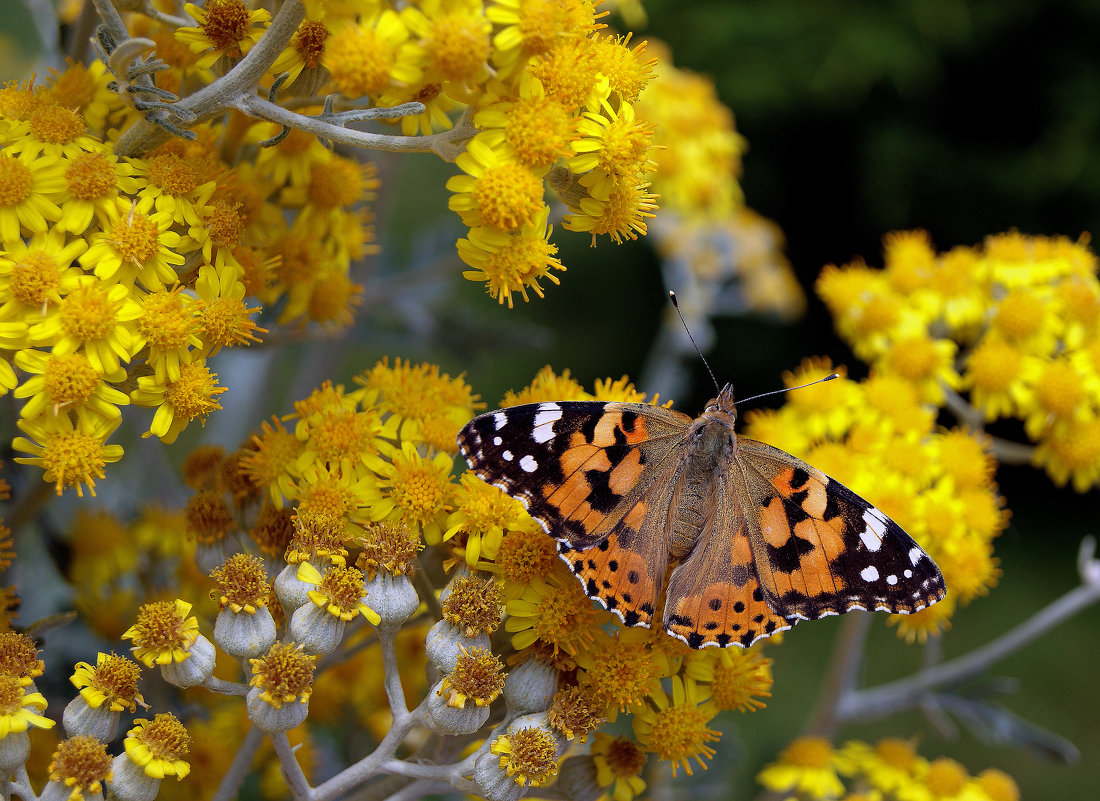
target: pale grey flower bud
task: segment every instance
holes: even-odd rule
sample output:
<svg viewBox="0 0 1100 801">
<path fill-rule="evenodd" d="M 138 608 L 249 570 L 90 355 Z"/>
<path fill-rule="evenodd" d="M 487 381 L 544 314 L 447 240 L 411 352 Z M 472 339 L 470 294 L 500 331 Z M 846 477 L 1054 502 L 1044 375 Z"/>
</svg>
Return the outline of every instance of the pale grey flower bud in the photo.
<svg viewBox="0 0 1100 801">
<path fill-rule="evenodd" d="M 385 571 L 379 571 L 372 580 L 366 583 L 367 596 L 370 606 L 381 618 L 380 627 L 397 628 L 419 609 L 420 600 L 409 578 L 404 575 L 394 576 Z"/>
<path fill-rule="evenodd" d="M 453 624 L 445 620 L 440 620 L 428 632 L 425 643 L 427 658 L 443 673 L 452 673 L 463 648 L 468 650 L 474 647 L 490 648 L 489 636 L 483 632 L 472 638 L 466 637 L 464 632 Z"/>
<path fill-rule="evenodd" d="M 190 657 L 180 662 L 174 662 L 160 666 L 161 674 L 166 681 L 176 686 L 183 688 L 200 685 L 212 676 L 215 664 L 216 652 L 214 645 L 204 636 L 199 634 L 189 650 Z"/>
<path fill-rule="evenodd" d="M 571 801 L 596 801 L 605 793 L 605 789 L 599 785 L 597 778 L 597 766 L 590 755 L 580 755 L 566 758 L 560 767 L 557 782 L 558 789 Z"/>
<path fill-rule="evenodd" d="M 444 692 L 442 679 L 428 693 L 428 715 L 433 729 L 444 734 L 459 735 L 471 734 L 479 730 L 488 719 L 491 707 L 477 705 L 471 701 L 460 708 L 448 705 L 448 693 Z"/>
<path fill-rule="evenodd" d="M 62 722 L 68 736 L 85 735 L 105 743 L 110 742 L 117 734 L 120 717 L 120 711 L 111 711 L 111 703 L 102 703 L 99 708 L 92 708 L 79 693 L 65 708 Z"/>
<path fill-rule="evenodd" d="M 148 776 L 143 767 L 137 764 L 123 751 L 112 761 L 112 778 L 110 782 L 111 796 L 122 801 L 153 801 L 159 792 L 161 780 Z"/>
<path fill-rule="evenodd" d="M 262 697 L 262 690 L 258 687 L 253 687 L 246 696 L 246 707 L 249 718 L 260 729 L 270 732 L 274 731 L 283 732 L 288 731 L 298 726 L 306 719 L 308 712 L 308 699 L 286 702 L 277 707 Z"/>
<path fill-rule="evenodd" d="M 276 640 L 277 634 L 275 621 L 267 607 L 261 607 L 250 613 L 244 609 L 236 613 L 227 605 L 219 613 L 216 619 L 214 631 L 214 642 L 224 650 L 239 659 L 250 658 L 267 651 Z"/>
<path fill-rule="evenodd" d="M 545 712 L 550 706 L 557 688 L 558 678 L 558 670 L 535 658 L 531 658 L 514 669 L 508 676 L 503 693 L 509 712 L 514 715 L 536 712 Z"/>
</svg>

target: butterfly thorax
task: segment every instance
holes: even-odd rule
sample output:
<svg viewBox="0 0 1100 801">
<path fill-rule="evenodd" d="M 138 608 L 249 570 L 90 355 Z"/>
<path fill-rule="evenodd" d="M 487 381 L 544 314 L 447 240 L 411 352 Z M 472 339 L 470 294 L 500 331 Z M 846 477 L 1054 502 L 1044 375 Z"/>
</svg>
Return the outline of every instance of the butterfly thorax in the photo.
<svg viewBox="0 0 1100 801">
<path fill-rule="evenodd" d="M 683 558 L 693 549 L 707 523 L 716 512 L 713 501 L 716 496 L 714 485 L 715 481 L 725 481 L 728 466 L 732 464 L 736 445 L 733 414 L 721 406 L 726 390 L 709 406 L 706 411 L 691 423 L 686 434 L 687 448 L 671 508 L 671 556 L 675 559 Z M 732 388 L 728 388 L 732 401 Z"/>
</svg>

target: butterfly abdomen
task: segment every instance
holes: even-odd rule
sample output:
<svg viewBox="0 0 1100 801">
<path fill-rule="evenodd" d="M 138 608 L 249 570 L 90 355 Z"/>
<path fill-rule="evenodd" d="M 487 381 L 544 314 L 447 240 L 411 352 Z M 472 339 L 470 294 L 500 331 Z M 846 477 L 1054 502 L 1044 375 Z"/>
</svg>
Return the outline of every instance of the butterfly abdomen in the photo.
<svg viewBox="0 0 1100 801">
<path fill-rule="evenodd" d="M 694 548 L 706 525 L 716 512 L 712 500 L 715 496 L 714 481 L 722 479 L 726 465 L 730 463 L 735 442 L 731 422 L 720 412 L 701 416 L 692 426 L 686 434 L 688 445 L 684 461 L 677 480 L 670 512 L 670 557 L 675 560 L 684 559 Z"/>
</svg>

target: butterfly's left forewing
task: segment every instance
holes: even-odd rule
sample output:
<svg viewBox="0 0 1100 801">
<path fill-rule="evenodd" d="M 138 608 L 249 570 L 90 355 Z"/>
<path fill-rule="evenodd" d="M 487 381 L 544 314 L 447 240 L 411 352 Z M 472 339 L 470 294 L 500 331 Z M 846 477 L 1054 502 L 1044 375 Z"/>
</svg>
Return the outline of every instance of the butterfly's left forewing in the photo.
<svg viewBox="0 0 1100 801">
<path fill-rule="evenodd" d="M 946 590 L 941 572 L 925 551 L 903 530 L 877 508 L 841 484 L 793 456 L 771 446 L 744 438 L 738 438 L 738 458 L 744 478 L 739 494 L 744 505 L 757 509 L 748 533 L 760 582 L 770 607 L 783 616 L 810 619 L 860 609 L 904 613 L 918 612 L 944 598 Z"/>
<path fill-rule="evenodd" d="M 682 461 L 683 437 L 691 418 L 662 407 L 614 402 L 557 402 L 521 405 L 479 415 L 459 433 L 460 448 L 474 473 L 523 502 L 529 512 L 558 543 L 561 557 L 581 582 L 587 595 L 614 612 L 628 625 L 649 626 L 663 582 L 668 558 L 667 528 L 669 493 L 663 489 L 672 485 Z"/>
<path fill-rule="evenodd" d="M 578 401 L 525 404 L 480 415 L 465 426 L 458 436 L 460 449 L 474 473 L 521 501 L 550 535 L 576 549 L 586 549 L 601 541 L 662 473 L 661 464 L 676 456 L 676 446 L 691 418 L 668 409 L 640 404 Z"/>
</svg>

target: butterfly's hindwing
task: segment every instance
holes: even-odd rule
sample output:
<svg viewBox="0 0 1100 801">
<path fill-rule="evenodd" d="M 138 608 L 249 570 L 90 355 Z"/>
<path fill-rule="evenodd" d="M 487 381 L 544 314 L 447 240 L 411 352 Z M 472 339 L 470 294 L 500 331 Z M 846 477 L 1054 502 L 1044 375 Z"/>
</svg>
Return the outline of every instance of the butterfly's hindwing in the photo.
<svg viewBox="0 0 1100 801">
<path fill-rule="evenodd" d="M 737 502 L 730 481 L 717 481 L 714 490 L 717 495 L 714 512 L 706 523 L 694 549 L 674 570 L 669 580 L 664 615 L 664 625 L 667 632 L 694 648 L 735 644 L 745 647 L 776 632 L 791 628 L 795 624 L 768 607 L 761 588 L 743 514 Z"/>
<path fill-rule="evenodd" d="M 752 535 L 754 556 L 766 597 L 774 609 L 785 616 L 812 619 L 859 609 L 904 613 L 919 611 L 943 598 L 946 591 L 941 573 L 931 558 L 889 517 L 847 488 L 794 456 L 762 443 L 740 437 L 738 444 L 740 456 L 756 479 L 748 481 L 752 487 L 747 493 L 758 507 L 759 532 Z"/>
<path fill-rule="evenodd" d="M 640 498 L 622 517 L 609 534 L 595 545 L 584 550 L 575 549 L 559 541 L 559 553 L 570 569 L 581 581 L 587 595 L 618 616 L 625 625 L 648 627 L 651 623 L 664 581 L 669 558 L 667 542 L 668 508 L 671 495 L 659 490 L 675 477 L 659 476 L 651 491 Z"/>
</svg>

